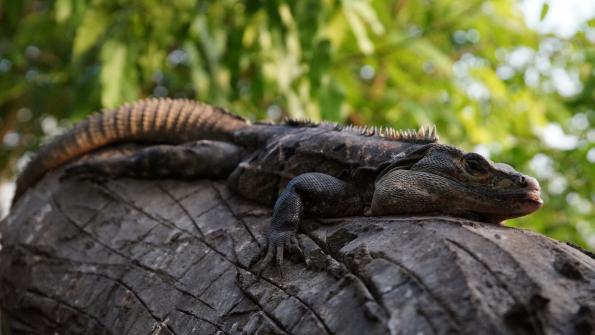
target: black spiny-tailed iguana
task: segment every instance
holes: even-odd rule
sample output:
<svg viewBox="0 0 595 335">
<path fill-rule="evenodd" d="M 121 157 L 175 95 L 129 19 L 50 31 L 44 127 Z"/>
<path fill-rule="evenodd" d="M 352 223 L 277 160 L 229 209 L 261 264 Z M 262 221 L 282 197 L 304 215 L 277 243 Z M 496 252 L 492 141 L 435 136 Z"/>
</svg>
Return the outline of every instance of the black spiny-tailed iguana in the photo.
<svg viewBox="0 0 595 335">
<path fill-rule="evenodd" d="M 434 130 L 423 128 L 418 132 L 356 127 L 344 127 L 328 123 L 315 124 L 301 121 L 291 121 L 278 125 L 259 123 L 253 124 L 220 108 L 187 100 L 149 99 L 126 105 L 91 116 L 41 148 L 17 180 L 16 202 L 27 188 L 40 179 L 46 172 L 88 152 L 113 143 L 130 142 L 157 143 L 128 156 L 77 163 L 66 170 L 68 174 L 99 174 L 112 177 L 128 176 L 154 178 L 161 177 L 184 178 L 227 178 L 230 188 L 246 198 L 274 207 L 272 221 L 268 235 L 268 249 L 263 264 L 267 264 L 275 257 L 278 264 L 282 264 L 284 247 L 297 245 L 295 235 L 304 216 L 333 217 L 365 215 L 377 216 L 403 214 L 443 214 L 492 223 L 528 214 L 541 207 L 539 183 L 533 178 L 522 174 L 505 164 L 494 163 L 475 153 L 466 153 L 454 147 L 438 143 Z"/>
</svg>

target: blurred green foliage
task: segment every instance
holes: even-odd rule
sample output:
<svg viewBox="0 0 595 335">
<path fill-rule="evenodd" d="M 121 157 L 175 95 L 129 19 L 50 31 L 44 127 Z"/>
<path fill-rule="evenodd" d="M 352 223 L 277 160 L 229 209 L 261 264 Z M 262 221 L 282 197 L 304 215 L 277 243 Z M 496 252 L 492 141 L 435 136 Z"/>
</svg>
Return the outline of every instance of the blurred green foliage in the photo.
<svg viewBox="0 0 595 335">
<path fill-rule="evenodd" d="M 545 208 L 534 214 L 509 223 L 595 249 L 594 194 L 595 170 L 595 111 L 595 24 L 593 20 L 569 40 L 538 34 L 527 28 L 513 0 L 485 1 L 393 1 L 339 0 L 205 1 L 183 0 L 158 1 L 78 0 L 0 0 L 0 171 L 3 179 L 15 177 L 19 158 L 36 148 L 43 139 L 92 111 L 150 95 L 193 98 L 219 105 L 252 119 L 277 119 L 286 115 L 361 124 L 390 125 L 399 128 L 415 128 L 423 124 L 436 124 L 443 142 L 490 155 L 493 160 L 507 162 L 522 171 L 538 177 L 544 190 Z M 556 15 L 543 6 L 541 16 Z"/>
</svg>

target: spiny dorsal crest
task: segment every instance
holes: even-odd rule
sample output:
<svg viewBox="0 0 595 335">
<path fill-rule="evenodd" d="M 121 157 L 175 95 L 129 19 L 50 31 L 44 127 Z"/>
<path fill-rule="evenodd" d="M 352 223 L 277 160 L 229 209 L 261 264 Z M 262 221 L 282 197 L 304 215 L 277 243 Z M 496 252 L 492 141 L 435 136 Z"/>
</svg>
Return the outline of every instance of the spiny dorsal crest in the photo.
<svg viewBox="0 0 595 335">
<path fill-rule="evenodd" d="M 341 125 L 337 123 L 327 122 L 317 123 L 305 118 L 300 119 L 287 119 L 282 122 L 286 125 L 294 127 L 321 127 L 330 128 L 337 131 L 341 131 L 353 133 L 364 136 L 375 136 L 389 140 L 420 143 L 433 143 L 437 142 L 439 138 L 436 132 L 436 126 L 423 126 L 418 130 L 411 129 L 399 130 L 389 127 L 362 126 L 352 125 Z"/>
<path fill-rule="evenodd" d="M 283 124 L 293 127 L 316 127 L 320 125 L 320 124 L 308 118 L 303 117 L 305 118 L 285 118 L 280 122 Z"/>
</svg>

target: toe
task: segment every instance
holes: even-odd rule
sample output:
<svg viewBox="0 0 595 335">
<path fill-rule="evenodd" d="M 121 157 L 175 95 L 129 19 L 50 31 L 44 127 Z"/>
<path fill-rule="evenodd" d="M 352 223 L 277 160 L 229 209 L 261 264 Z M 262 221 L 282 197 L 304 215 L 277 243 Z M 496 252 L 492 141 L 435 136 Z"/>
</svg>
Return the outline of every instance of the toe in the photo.
<svg viewBox="0 0 595 335">
<path fill-rule="evenodd" d="M 300 245 L 296 234 L 294 234 L 289 238 L 288 243 L 288 249 L 289 249 L 291 253 L 295 253 L 296 254 L 303 259 L 304 259 L 304 253 Z"/>
<path fill-rule="evenodd" d="M 255 268 L 256 273 L 257 271 L 259 278 L 262 274 L 271 263 L 274 257 L 274 247 L 269 245 L 267 249 L 266 253 L 262 260 L 261 260 L 257 263 L 255 267 Z"/>
<path fill-rule="evenodd" d="M 276 263 L 279 267 L 282 266 L 283 262 L 284 252 L 284 246 L 282 245 L 275 247 L 276 251 Z"/>
</svg>

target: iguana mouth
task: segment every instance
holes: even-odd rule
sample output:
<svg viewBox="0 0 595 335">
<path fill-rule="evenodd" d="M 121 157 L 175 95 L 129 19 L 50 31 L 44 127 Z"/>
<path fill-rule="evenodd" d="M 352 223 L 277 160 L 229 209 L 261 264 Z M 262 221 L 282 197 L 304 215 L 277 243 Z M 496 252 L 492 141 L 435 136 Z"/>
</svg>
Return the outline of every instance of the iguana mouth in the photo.
<svg viewBox="0 0 595 335">
<path fill-rule="evenodd" d="M 497 193 L 497 197 L 507 198 L 511 199 L 528 200 L 536 202 L 543 203 L 543 202 L 540 195 L 540 190 L 526 190 L 528 191 L 509 193 Z"/>
<path fill-rule="evenodd" d="M 458 180 L 446 177 L 437 173 L 436 176 L 442 177 L 450 182 L 459 186 L 463 188 L 471 194 L 474 193 L 478 196 L 488 196 L 492 198 L 501 199 L 505 200 L 508 199 L 516 201 L 525 201 L 537 204 L 539 205 L 538 209 L 543 203 L 540 192 L 539 186 L 532 187 L 521 191 L 507 192 L 496 192 L 484 189 L 475 189 L 466 185 Z"/>
<path fill-rule="evenodd" d="M 504 194 L 500 194 L 505 198 L 513 199 L 513 201 L 524 204 L 523 208 L 527 208 L 526 214 L 530 213 L 538 209 L 543 205 L 543 201 L 541 197 L 540 190 L 539 188 L 532 188 L 522 192 Z"/>
<path fill-rule="evenodd" d="M 505 220 L 526 215 L 536 211 L 543 206 L 543 202 L 539 189 L 533 189 L 528 191 L 515 193 L 511 193 L 504 195 L 500 194 L 501 199 L 509 203 L 508 208 L 508 212 L 504 215 L 501 213 L 485 213 L 481 215 L 480 221 L 494 223 L 498 223 Z"/>
<path fill-rule="evenodd" d="M 519 199 L 523 204 L 523 208 L 526 209 L 525 213 L 523 214 L 527 214 L 537 210 L 538 209 L 543 205 L 543 201 L 540 195 L 540 191 L 538 190 L 531 190 L 533 191 L 526 192 L 524 197 L 523 197 Z"/>
<path fill-rule="evenodd" d="M 508 194 L 502 197 L 502 200 L 508 200 L 509 204 L 509 211 L 504 216 L 502 213 L 494 212 L 487 212 L 469 211 L 460 215 L 460 216 L 470 219 L 492 224 L 500 224 L 504 221 L 510 219 L 527 215 L 536 211 L 543 206 L 543 201 L 541 198 L 539 190 L 532 190 L 527 192 Z"/>
<path fill-rule="evenodd" d="M 525 193 L 525 198 L 530 201 L 540 204 L 540 205 L 543 204 L 543 200 L 541 199 L 540 192 L 539 190 L 532 190 L 530 191 Z"/>
</svg>

